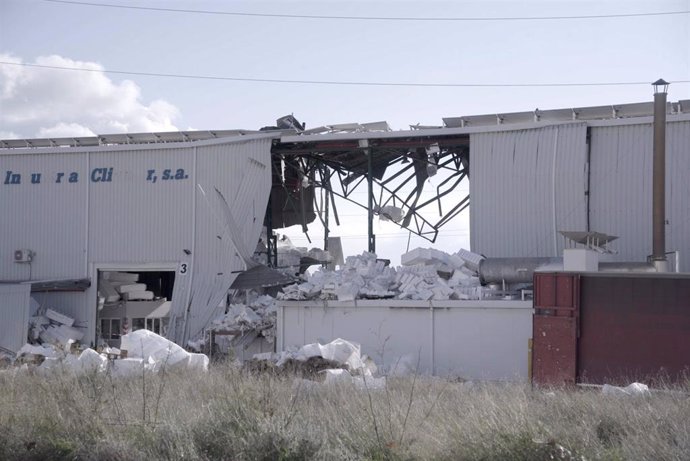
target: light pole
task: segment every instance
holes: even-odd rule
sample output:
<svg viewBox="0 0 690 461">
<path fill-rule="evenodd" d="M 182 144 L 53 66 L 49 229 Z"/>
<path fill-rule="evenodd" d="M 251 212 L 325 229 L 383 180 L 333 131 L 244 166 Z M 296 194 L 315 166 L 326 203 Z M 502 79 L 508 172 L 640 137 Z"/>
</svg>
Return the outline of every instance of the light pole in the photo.
<svg viewBox="0 0 690 461">
<path fill-rule="evenodd" d="M 652 84 L 654 88 L 654 110 L 653 133 L 653 243 L 652 260 L 657 272 L 668 272 L 665 244 L 665 147 L 666 121 L 666 108 L 667 94 L 669 83 L 660 78 Z"/>
</svg>

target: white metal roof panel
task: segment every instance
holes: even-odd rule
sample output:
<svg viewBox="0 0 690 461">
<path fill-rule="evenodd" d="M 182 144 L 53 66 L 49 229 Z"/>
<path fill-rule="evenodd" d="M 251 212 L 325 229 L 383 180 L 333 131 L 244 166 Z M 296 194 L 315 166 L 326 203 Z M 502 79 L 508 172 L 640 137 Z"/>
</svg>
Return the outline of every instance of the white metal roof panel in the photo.
<svg viewBox="0 0 690 461">
<path fill-rule="evenodd" d="M 459 127 L 474 127 L 507 124 L 562 122 L 572 120 L 602 120 L 653 116 L 653 102 L 648 102 L 626 104 L 568 108 L 549 110 L 543 110 L 537 109 L 527 112 L 502 113 L 443 118 L 445 126 L 450 128 Z M 675 114 L 683 111 L 679 109 L 684 100 L 677 103 L 667 102 L 667 114 Z"/>
</svg>

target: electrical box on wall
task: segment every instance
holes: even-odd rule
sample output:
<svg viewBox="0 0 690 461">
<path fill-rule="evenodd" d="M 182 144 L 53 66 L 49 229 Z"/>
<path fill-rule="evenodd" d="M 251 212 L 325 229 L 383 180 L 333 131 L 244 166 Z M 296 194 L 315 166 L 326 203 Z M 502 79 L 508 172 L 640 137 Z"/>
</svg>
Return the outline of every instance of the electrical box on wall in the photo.
<svg viewBox="0 0 690 461">
<path fill-rule="evenodd" d="M 26 249 L 19 249 L 14 251 L 14 261 L 17 263 L 30 263 L 32 260 L 35 254 L 32 250 Z"/>
</svg>

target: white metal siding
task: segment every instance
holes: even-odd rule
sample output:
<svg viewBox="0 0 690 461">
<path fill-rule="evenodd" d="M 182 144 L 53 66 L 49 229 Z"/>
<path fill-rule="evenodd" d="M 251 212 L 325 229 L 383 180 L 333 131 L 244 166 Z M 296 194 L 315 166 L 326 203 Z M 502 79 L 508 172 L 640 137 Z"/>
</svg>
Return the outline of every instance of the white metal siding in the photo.
<svg viewBox="0 0 690 461">
<path fill-rule="evenodd" d="M 651 124 L 591 128 L 591 229 L 620 237 L 612 246 L 618 253 L 610 258 L 619 261 L 645 261 L 652 251 L 652 179 L 653 133 Z M 666 245 L 667 251 L 681 250 L 681 270 L 690 270 L 690 174 L 690 121 L 667 123 L 666 146 Z"/>
<path fill-rule="evenodd" d="M 13 284 L 11 285 L 0 285 L 0 347 L 16 352 L 26 343 L 28 326 L 30 299 L 30 285 L 26 284 Z"/>
<path fill-rule="evenodd" d="M 690 271 L 690 121 L 685 122 L 667 124 L 667 160 L 666 177 L 671 179 L 667 182 L 666 195 L 666 218 L 670 224 L 666 228 L 666 251 L 680 250 L 680 271 Z"/>
<path fill-rule="evenodd" d="M 113 168 L 112 182 L 89 182 L 89 257 L 90 261 L 111 263 L 122 262 L 134 263 L 153 262 L 165 262 L 179 259 L 185 246 L 190 244 L 194 186 L 193 147 L 159 150 L 136 150 L 120 152 L 90 152 L 90 168 Z M 165 169 L 174 174 L 179 169 L 183 170 L 186 179 L 162 179 Z M 147 180 L 147 170 L 155 170 L 156 183 Z"/>
<path fill-rule="evenodd" d="M 586 230 L 585 171 L 587 153 L 585 124 L 577 123 L 522 130 L 471 134 L 470 142 L 471 247 L 473 251 L 494 257 L 557 256 L 563 251 L 563 241 L 557 231 L 564 230 Z"/>
<path fill-rule="evenodd" d="M 56 154 L 46 155 L 0 155 L 0 211 L 2 215 L 0 222 L 0 280 L 28 280 L 30 275 L 34 279 L 86 277 L 86 214 L 85 209 L 88 185 L 87 168 L 84 155 Z M 33 263 L 14 263 L 13 254 L 16 249 L 29 249 L 35 252 Z M 21 183 L 17 185 L 4 184 L 8 171 L 21 174 Z M 31 180 L 32 173 L 40 175 L 40 182 L 34 184 Z M 74 172 L 79 182 L 69 182 L 69 177 Z M 58 173 L 65 173 L 59 179 L 58 183 Z"/>
</svg>

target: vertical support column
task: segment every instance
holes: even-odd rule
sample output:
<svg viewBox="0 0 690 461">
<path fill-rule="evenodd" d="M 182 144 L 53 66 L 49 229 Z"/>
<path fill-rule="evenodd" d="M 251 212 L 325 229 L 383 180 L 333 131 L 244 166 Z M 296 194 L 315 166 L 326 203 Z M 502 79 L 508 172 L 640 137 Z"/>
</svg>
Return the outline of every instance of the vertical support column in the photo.
<svg viewBox="0 0 690 461">
<path fill-rule="evenodd" d="M 274 253 L 277 258 L 277 249 L 274 243 L 272 236 L 273 232 L 272 217 L 272 187 L 271 190 L 268 201 L 266 213 L 266 237 L 267 259 L 267 267 L 275 267 L 273 259 Z"/>
<path fill-rule="evenodd" d="M 365 155 L 367 155 L 368 165 L 367 173 L 368 191 L 368 251 L 372 253 L 376 253 L 375 244 L 375 236 L 373 230 L 373 221 L 374 217 L 373 202 L 373 151 L 369 148 L 369 144 L 368 140 L 360 140 L 359 143 L 360 147 L 364 148 Z"/>
<path fill-rule="evenodd" d="M 429 300 L 430 316 L 430 367 L 431 375 L 434 376 L 436 375 L 435 360 L 436 340 L 435 342 L 435 315 L 433 302 Z"/>
<path fill-rule="evenodd" d="M 329 225 L 329 220 L 330 190 L 328 189 L 322 189 L 326 195 L 324 210 L 324 245 L 323 247 L 324 251 L 328 251 Z M 326 181 L 324 183 L 330 185 L 330 170 L 326 165 L 325 169 L 324 174 Z"/>
</svg>

